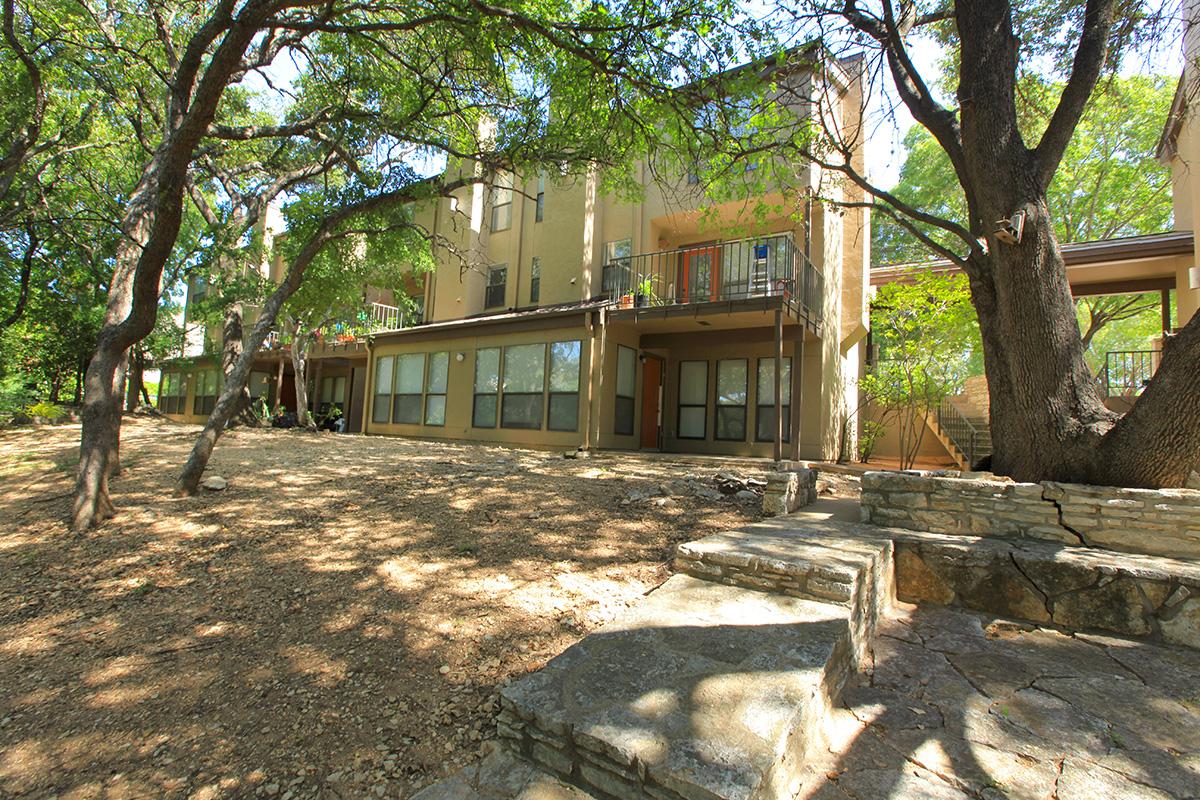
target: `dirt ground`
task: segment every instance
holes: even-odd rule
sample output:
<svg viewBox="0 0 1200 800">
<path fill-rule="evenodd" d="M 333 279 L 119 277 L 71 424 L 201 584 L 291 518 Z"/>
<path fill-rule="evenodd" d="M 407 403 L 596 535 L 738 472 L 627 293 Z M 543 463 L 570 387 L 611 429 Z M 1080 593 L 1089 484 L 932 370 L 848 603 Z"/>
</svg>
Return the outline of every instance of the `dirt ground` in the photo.
<svg viewBox="0 0 1200 800">
<path fill-rule="evenodd" d="M 557 453 L 289 431 L 237 430 L 220 441 L 207 474 L 227 478 L 228 488 L 183 500 L 169 496 L 173 480 L 198 428 L 159 420 L 127 420 L 122 451 L 125 470 L 112 486 L 120 517 L 85 537 L 66 530 L 79 427 L 0 431 L 0 796 L 80 798 L 185 797 L 404 797 L 477 756 L 494 734 L 491 719 L 499 685 L 532 671 L 666 579 L 673 544 L 757 519 L 761 502 L 713 495 L 713 464 L 616 455 L 570 461 Z M 719 468 L 749 478 L 761 467 L 740 464 Z"/>
</svg>

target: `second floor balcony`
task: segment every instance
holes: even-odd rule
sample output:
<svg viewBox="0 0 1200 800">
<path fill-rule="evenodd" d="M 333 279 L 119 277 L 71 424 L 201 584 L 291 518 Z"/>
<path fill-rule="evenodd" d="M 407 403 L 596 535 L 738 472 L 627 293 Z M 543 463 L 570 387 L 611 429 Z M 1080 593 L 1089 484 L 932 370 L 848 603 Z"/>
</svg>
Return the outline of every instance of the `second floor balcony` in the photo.
<svg viewBox="0 0 1200 800">
<path fill-rule="evenodd" d="M 821 320 L 824 283 L 822 274 L 796 246 L 790 234 L 778 234 L 692 246 L 672 250 L 612 259 L 603 267 L 602 288 L 603 295 L 622 307 L 647 307 L 732 301 L 778 297 L 797 315 L 802 313 L 815 322 Z"/>
</svg>

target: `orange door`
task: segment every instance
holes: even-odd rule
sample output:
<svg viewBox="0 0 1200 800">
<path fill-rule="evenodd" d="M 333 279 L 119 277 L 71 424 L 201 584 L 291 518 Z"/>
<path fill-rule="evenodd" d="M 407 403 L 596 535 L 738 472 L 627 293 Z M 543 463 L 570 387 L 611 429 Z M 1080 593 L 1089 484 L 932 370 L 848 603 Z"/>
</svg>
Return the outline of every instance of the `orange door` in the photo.
<svg viewBox="0 0 1200 800">
<path fill-rule="evenodd" d="M 658 357 L 646 356 L 643 366 L 643 382 L 641 448 L 646 449 L 657 449 L 659 445 L 660 417 L 661 408 L 662 362 Z"/>
<path fill-rule="evenodd" d="M 719 279 L 718 248 L 714 246 L 685 251 L 683 258 L 683 267 L 682 288 L 683 302 L 702 302 L 706 300 L 717 300 L 719 292 Z"/>
</svg>

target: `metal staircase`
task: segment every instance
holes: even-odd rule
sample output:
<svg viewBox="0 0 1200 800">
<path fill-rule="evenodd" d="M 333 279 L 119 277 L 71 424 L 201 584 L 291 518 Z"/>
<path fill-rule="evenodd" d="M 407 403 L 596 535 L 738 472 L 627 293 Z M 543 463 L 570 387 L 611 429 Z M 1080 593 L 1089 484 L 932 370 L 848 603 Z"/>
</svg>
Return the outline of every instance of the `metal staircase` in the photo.
<svg viewBox="0 0 1200 800">
<path fill-rule="evenodd" d="M 965 413 L 952 396 L 943 399 L 936 412 L 929 420 L 931 428 L 962 469 L 972 469 L 983 459 L 991 455 L 993 447 L 989 420 L 986 415 Z"/>
</svg>

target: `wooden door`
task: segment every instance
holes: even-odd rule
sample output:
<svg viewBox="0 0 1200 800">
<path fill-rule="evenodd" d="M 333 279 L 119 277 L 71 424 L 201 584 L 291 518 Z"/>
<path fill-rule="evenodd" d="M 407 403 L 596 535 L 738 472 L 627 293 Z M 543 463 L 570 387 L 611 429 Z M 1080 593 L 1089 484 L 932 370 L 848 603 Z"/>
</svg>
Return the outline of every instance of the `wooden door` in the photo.
<svg viewBox="0 0 1200 800">
<path fill-rule="evenodd" d="M 683 302 L 703 302 L 707 300 L 717 300 L 719 293 L 720 273 L 718 261 L 718 247 L 713 246 L 684 251 L 682 285 Z"/>
<path fill-rule="evenodd" d="M 662 385 L 663 363 L 661 359 L 647 355 L 643 363 L 641 430 L 641 449 L 658 449 L 661 420 Z"/>
</svg>

